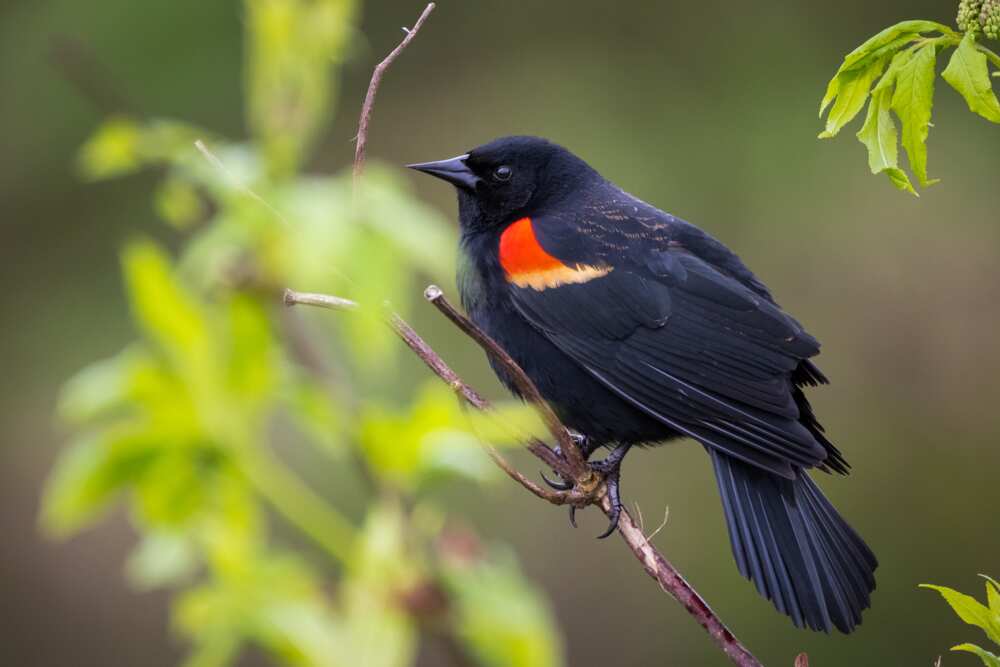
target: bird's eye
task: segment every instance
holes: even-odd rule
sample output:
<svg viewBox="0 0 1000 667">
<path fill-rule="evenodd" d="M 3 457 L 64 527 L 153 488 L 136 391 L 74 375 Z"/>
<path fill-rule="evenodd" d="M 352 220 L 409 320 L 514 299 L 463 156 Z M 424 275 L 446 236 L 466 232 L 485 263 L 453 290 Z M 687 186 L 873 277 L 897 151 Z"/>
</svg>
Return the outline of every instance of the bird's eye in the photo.
<svg viewBox="0 0 1000 667">
<path fill-rule="evenodd" d="M 496 168 L 493 173 L 493 178 L 497 181 L 503 182 L 507 181 L 511 178 L 512 174 L 512 169 L 508 166 L 503 165 Z"/>
</svg>

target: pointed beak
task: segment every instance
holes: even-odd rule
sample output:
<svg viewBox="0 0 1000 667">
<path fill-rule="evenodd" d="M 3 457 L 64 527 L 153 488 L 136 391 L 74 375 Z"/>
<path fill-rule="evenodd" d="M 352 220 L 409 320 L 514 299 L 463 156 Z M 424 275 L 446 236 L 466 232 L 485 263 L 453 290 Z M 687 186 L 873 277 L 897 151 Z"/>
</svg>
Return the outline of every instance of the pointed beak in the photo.
<svg viewBox="0 0 1000 667">
<path fill-rule="evenodd" d="M 436 177 L 446 181 L 460 188 L 474 190 L 480 179 L 465 163 L 468 153 L 456 157 L 444 160 L 406 165 L 408 167 Z"/>
</svg>

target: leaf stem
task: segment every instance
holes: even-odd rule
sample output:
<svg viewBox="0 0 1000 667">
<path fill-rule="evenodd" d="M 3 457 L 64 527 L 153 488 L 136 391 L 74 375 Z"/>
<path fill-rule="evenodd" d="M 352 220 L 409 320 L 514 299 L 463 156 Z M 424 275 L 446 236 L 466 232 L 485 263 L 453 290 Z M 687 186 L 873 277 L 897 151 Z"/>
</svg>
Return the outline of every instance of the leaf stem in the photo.
<svg viewBox="0 0 1000 667">
<path fill-rule="evenodd" d="M 988 60 L 993 63 L 994 66 L 1000 68 L 1000 55 L 999 55 L 987 47 L 977 42 L 976 48 L 985 55 L 987 56 Z"/>
<path fill-rule="evenodd" d="M 352 546 L 355 540 L 356 530 L 352 523 L 310 488 L 279 459 L 262 446 L 255 446 L 247 449 L 240 458 L 243 471 L 250 482 L 278 513 L 308 536 L 341 563 L 346 563 L 352 555 Z"/>
</svg>

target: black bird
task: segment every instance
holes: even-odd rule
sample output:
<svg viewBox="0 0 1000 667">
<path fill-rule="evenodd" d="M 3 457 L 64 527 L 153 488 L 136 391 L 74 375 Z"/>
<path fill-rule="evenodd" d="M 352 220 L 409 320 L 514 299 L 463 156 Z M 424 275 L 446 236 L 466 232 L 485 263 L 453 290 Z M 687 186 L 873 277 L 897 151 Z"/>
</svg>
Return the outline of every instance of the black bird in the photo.
<svg viewBox="0 0 1000 667">
<path fill-rule="evenodd" d="M 847 474 L 848 465 L 840 451 L 827 439 L 802 389 L 828 382 L 810 358 L 819 353 L 819 343 L 778 306 L 767 287 L 726 246 L 702 230 L 624 192 L 568 150 L 538 137 L 516 136 L 499 139 L 454 158 L 409 166 L 447 181 L 457 188 L 461 235 L 459 287 L 468 315 L 518 362 L 567 427 L 578 433 L 585 457 L 601 446 L 613 449 L 604 460 L 590 464 L 605 477 L 616 511 L 621 509 L 618 487 L 620 464 L 631 446 L 656 444 L 687 435 L 705 447 L 713 463 L 738 570 L 799 627 L 852 632 L 869 604 L 877 561 L 872 551 L 832 506 L 806 472 L 810 468 Z M 516 395 L 517 389 L 503 368 L 492 364 L 499 378 Z"/>
</svg>

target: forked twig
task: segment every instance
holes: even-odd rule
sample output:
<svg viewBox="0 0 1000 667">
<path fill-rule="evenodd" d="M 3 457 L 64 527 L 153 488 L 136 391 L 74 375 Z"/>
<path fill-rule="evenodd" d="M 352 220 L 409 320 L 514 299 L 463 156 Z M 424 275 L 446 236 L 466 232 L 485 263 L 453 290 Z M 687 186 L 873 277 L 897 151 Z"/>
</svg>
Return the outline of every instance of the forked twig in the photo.
<svg viewBox="0 0 1000 667">
<path fill-rule="evenodd" d="M 362 106 L 356 139 L 355 155 L 353 167 L 353 179 L 356 186 L 364 169 L 368 136 L 368 130 L 374 106 L 375 98 L 383 76 L 388 68 L 416 36 L 435 6 L 433 2 L 427 5 L 411 29 L 404 28 L 405 36 L 398 46 L 383 59 L 375 68 Z"/>
<path fill-rule="evenodd" d="M 617 531 L 645 570 L 663 590 L 676 598 L 706 631 L 733 663 L 742 667 L 760 667 L 761 663 L 746 649 L 676 569 L 650 542 L 627 510 L 622 509 Z M 390 312 L 386 317 L 387 323 L 415 354 L 465 401 L 474 408 L 485 411 L 491 409 L 490 403 L 462 380 L 432 348 L 398 315 Z M 588 493 L 581 491 L 581 482 L 586 486 L 587 478 L 575 479 L 577 486 L 569 492 L 552 491 L 540 487 L 511 466 L 494 448 L 484 445 L 489 456 L 510 477 L 535 495 L 555 505 L 596 503 L 607 516 L 611 514 L 611 504 L 601 487 Z M 447 301 L 438 287 L 424 292 L 428 299 L 448 316 L 465 333 L 485 348 L 495 346 L 495 342 L 473 323 L 456 311 Z M 300 299 L 299 293 L 286 289 L 283 302 L 287 305 L 315 305 L 338 310 L 355 310 L 359 305 L 345 299 L 309 294 Z M 526 443 L 529 450 L 562 475 L 573 481 L 567 462 L 542 443 L 535 441 Z M 510 355 L 496 357 L 512 375 L 524 374 L 512 359 L 508 367 L 505 361 Z M 538 395 L 536 388 L 527 395 Z"/>
</svg>

